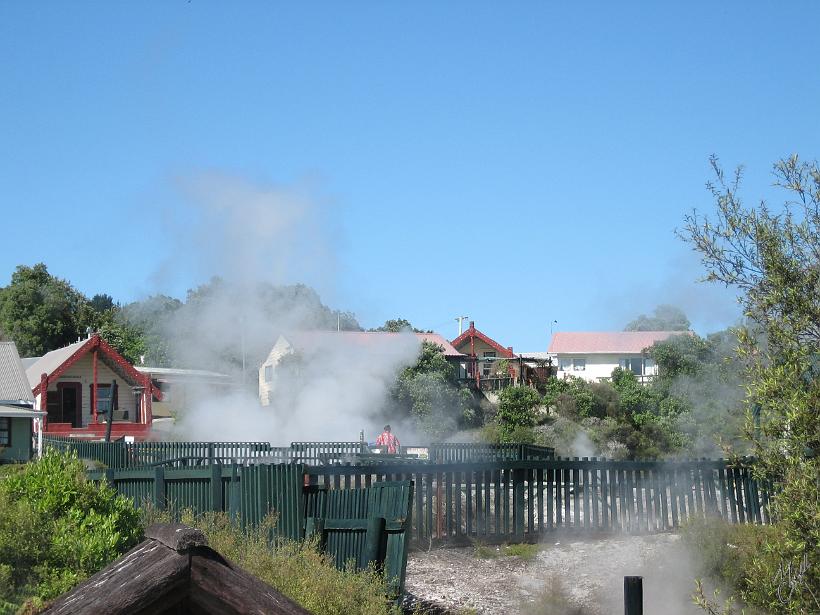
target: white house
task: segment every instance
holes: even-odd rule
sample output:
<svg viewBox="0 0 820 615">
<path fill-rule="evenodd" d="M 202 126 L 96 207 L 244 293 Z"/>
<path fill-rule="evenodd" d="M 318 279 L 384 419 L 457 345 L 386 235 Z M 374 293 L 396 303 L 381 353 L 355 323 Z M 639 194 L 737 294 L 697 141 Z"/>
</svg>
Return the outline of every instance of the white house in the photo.
<svg viewBox="0 0 820 615">
<path fill-rule="evenodd" d="M 303 331 L 280 335 L 269 354 L 259 368 L 259 398 L 262 406 L 270 405 L 276 384 L 278 364 L 288 355 L 300 353 L 314 374 L 320 375 L 327 371 L 339 376 L 349 370 L 370 370 L 370 365 L 374 365 L 373 374 L 389 372 L 410 357 L 415 357 L 422 343 L 426 341 L 438 345 L 444 358 L 457 368 L 466 358 L 440 335 L 435 333 L 330 331 Z"/>
<path fill-rule="evenodd" d="M 624 332 L 554 332 L 549 348 L 549 353 L 554 356 L 558 369 L 557 378 L 576 376 L 592 382 L 608 379 L 615 368 L 619 367 L 630 370 L 643 382 L 647 381 L 657 374 L 657 367 L 652 359 L 647 357 L 645 351 L 656 342 L 665 340 L 674 335 L 690 334 L 684 331 L 628 331 Z"/>
</svg>

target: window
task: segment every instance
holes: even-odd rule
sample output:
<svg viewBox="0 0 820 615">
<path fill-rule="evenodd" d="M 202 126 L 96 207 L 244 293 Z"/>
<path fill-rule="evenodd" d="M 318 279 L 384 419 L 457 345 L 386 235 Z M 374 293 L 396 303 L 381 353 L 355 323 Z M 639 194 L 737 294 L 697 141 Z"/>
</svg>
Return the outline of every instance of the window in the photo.
<svg viewBox="0 0 820 615">
<path fill-rule="evenodd" d="M 273 366 L 271 365 L 266 365 L 265 367 L 264 374 L 264 378 L 265 382 L 271 382 L 272 380 Z"/>
<path fill-rule="evenodd" d="M 2 417 L 0 420 L 0 446 L 7 446 L 11 445 L 11 419 L 8 417 Z"/>
<path fill-rule="evenodd" d="M 559 370 L 564 371 L 570 371 L 572 368 L 572 359 L 566 358 L 560 358 L 559 361 Z"/>
<path fill-rule="evenodd" d="M 619 364 L 622 369 L 630 371 L 634 374 L 639 376 L 644 374 L 644 366 L 643 359 L 639 357 L 634 357 L 632 358 L 626 358 L 620 359 Z"/>
<path fill-rule="evenodd" d="M 97 384 L 97 396 L 96 400 L 97 412 L 99 414 L 106 414 L 109 410 L 118 410 L 118 392 L 116 388 L 112 389 L 111 384 Z M 93 385 L 89 385 L 89 388 L 93 388 Z"/>
<path fill-rule="evenodd" d="M 585 371 L 586 365 L 586 358 L 577 358 L 573 360 L 573 371 Z"/>
<path fill-rule="evenodd" d="M 492 369 L 492 363 L 486 359 L 495 359 L 497 355 L 495 351 L 484 351 L 483 356 L 485 360 L 482 365 L 482 373 L 483 377 L 490 377 Z"/>
</svg>

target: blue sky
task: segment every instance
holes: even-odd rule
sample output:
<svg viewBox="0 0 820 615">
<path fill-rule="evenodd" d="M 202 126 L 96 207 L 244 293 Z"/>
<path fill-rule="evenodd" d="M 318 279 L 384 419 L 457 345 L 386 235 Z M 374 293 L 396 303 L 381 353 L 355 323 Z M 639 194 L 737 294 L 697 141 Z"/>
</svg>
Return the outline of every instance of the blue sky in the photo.
<svg viewBox="0 0 820 615">
<path fill-rule="evenodd" d="M 641 3 L 305 3 L 193 2 L 145 3 L 1 3 L 0 8 L 0 206 L 5 228 L 0 264 L 0 284 L 6 284 L 16 264 L 41 262 L 88 294 L 107 292 L 123 303 L 157 291 L 182 296 L 186 289 L 202 282 L 226 260 L 207 238 L 221 231 L 218 217 L 205 223 L 185 186 L 194 178 L 217 177 L 302 195 L 314 206 L 299 240 L 281 242 L 292 255 L 273 280 L 315 285 L 327 304 L 354 311 L 366 327 L 400 316 L 454 338 L 457 315 L 469 315 L 483 331 L 518 350 L 545 350 L 552 320 L 559 330 L 618 330 L 629 320 L 663 302 L 681 305 L 702 334 L 728 325 L 738 316 L 731 294 L 696 283 L 700 264 L 673 232 L 693 207 L 710 212 L 708 155 L 715 153 L 729 166 L 746 164 L 748 200 L 771 195 L 771 162 L 793 152 L 815 159 L 820 141 L 819 6 L 815 2 Z M 246 238 L 231 236 L 219 249 L 259 239 L 251 220 Z M 265 260 L 247 266 L 265 276 Z M 207 233 L 189 231 L 211 223 Z"/>
</svg>

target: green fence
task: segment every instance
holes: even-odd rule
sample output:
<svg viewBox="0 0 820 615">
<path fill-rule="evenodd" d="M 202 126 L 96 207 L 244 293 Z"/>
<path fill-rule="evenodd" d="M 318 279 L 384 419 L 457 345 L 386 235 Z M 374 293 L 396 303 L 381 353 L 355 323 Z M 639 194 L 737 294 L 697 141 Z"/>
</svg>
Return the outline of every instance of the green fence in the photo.
<svg viewBox="0 0 820 615">
<path fill-rule="evenodd" d="M 180 511 L 188 508 L 199 514 L 206 512 L 226 512 L 234 519 L 239 518 L 243 524 L 256 524 L 273 512 L 277 513 L 276 535 L 292 539 L 301 539 L 304 522 L 303 490 L 304 466 L 297 464 L 284 464 L 249 466 L 214 464 L 201 468 L 150 468 L 95 471 L 89 472 L 90 480 L 107 480 L 119 493 L 129 498 L 138 506 L 149 504 L 160 510 Z"/>
<path fill-rule="evenodd" d="M 432 444 L 429 448 L 429 461 L 438 463 L 500 462 L 554 459 L 554 449 L 546 447 L 524 444 L 448 443 Z"/>
<path fill-rule="evenodd" d="M 322 545 L 333 557 L 338 567 L 343 569 L 351 559 L 358 568 L 365 568 L 372 562 L 384 572 L 391 594 L 398 595 L 404 588 L 412 495 L 412 485 L 408 482 L 376 484 L 367 489 L 335 490 L 331 492 L 322 488 L 306 488 L 304 484 L 305 466 L 298 464 L 226 465 L 215 463 L 206 468 L 149 468 L 90 471 L 89 478 L 96 481 L 105 479 L 121 494 L 132 500 L 136 506 L 150 506 L 177 514 L 186 508 L 198 514 L 206 512 L 225 512 L 246 527 L 256 526 L 271 513 L 276 514 L 275 536 L 296 540 L 305 537 L 306 511 L 309 517 L 308 533 L 321 532 Z"/>
<path fill-rule="evenodd" d="M 337 567 L 342 568 L 351 561 L 360 569 L 366 568 L 372 561 L 383 571 L 392 595 L 397 595 L 404 590 L 413 488 L 411 481 L 378 482 L 367 488 L 340 490 L 329 490 L 323 487 L 312 487 L 307 490 L 306 499 L 307 534 L 318 533 L 325 548 L 334 558 Z"/>
<path fill-rule="evenodd" d="M 76 452 L 79 458 L 94 460 L 110 468 L 121 469 L 160 465 L 171 467 L 183 467 L 215 463 L 245 462 L 250 460 L 271 461 L 290 461 L 290 456 L 287 449 L 273 447 L 267 442 L 116 442 L 84 441 L 73 438 L 54 436 L 47 436 L 43 438 L 44 446 L 67 452 Z"/>
<path fill-rule="evenodd" d="M 290 446 L 291 455 L 294 461 L 310 464 L 322 464 L 332 460 L 341 458 L 347 456 L 370 452 L 365 442 L 356 441 L 342 442 L 324 441 L 304 441 L 302 442 L 292 442 Z"/>
<path fill-rule="evenodd" d="M 765 523 L 769 521 L 767 509 L 769 491 L 753 479 L 746 465 L 733 466 L 722 460 L 697 460 L 666 463 L 647 461 L 616 461 L 600 459 L 558 459 L 536 461 L 454 463 L 419 465 L 330 466 L 307 468 L 311 483 L 330 490 L 368 487 L 379 481 L 412 480 L 414 484 L 412 537 L 419 544 L 434 542 L 464 542 L 475 538 L 489 542 L 538 540 L 543 534 L 557 530 L 588 532 L 607 531 L 648 532 L 672 529 L 691 518 L 716 515 L 734 523 Z"/>
</svg>

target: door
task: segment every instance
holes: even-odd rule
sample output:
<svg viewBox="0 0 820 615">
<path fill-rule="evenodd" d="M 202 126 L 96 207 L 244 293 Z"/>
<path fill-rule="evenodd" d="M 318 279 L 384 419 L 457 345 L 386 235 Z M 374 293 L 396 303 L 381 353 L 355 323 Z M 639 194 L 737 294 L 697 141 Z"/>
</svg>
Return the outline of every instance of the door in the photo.
<svg viewBox="0 0 820 615">
<path fill-rule="evenodd" d="M 69 423 L 74 427 L 82 427 L 81 387 L 80 383 L 59 383 L 58 388 L 61 394 L 62 418 L 62 422 Z"/>
</svg>

